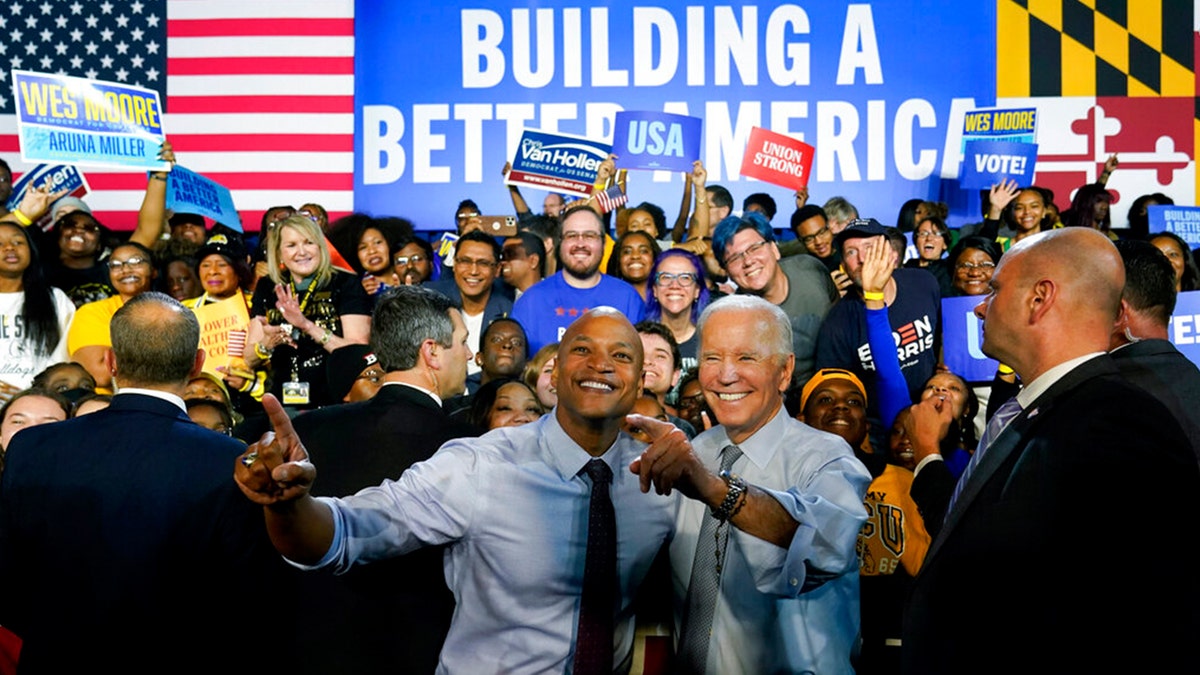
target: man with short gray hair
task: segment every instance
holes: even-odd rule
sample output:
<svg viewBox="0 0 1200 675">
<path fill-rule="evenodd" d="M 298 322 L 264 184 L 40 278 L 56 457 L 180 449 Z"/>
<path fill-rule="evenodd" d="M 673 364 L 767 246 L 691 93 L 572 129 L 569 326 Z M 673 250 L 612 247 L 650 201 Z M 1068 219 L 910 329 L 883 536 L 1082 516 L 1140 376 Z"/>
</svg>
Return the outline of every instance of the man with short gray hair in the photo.
<svg viewBox="0 0 1200 675">
<path fill-rule="evenodd" d="M 743 527 L 736 510 L 728 519 L 733 528 L 710 515 L 702 502 L 680 499 L 670 552 L 675 592 L 679 663 L 675 672 L 723 674 L 785 672 L 854 673 L 849 659 L 859 628 L 857 533 L 867 517 L 862 501 L 871 477 L 842 438 L 812 428 L 790 417 L 782 402 L 794 368 L 790 319 L 778 306 L 758 296 L 734 294 L 709 305 L 699 318 L 699 378 L 708 404 L 722 424 L 698 436 L 692 444 L 704 466 L 753 495 L 769 495 L 776 510 L 774 537 Z"/>
<path fill-rule="evenodd" d="M 443 401 L 465 392 L 466 364 L 471 357 L 461 311 L 444 295 L 422 286 L 399 286 L 384 293 L 374 311 L 369 344 L 385 374 L 378 393 L 366 401 L 325 407 L 295 417 L 294 427 L 322 475 L 312 493 L 319 496 L 342 496 L 399 476 L 412 465 L 429 458 L 447 440 L 479 435 L 474 427 L 452 420 L 443 409 Z M 358 674 L 435 671 L 455 603 L 446 585 L 442 563 L 443 547 L 433 547 L 400 557 L 353 569 L 344 575 L 302 575 L 297 584 L 307 598 L 308 615 L 294 630 L 307 655 L 298 673 L 354 672 Z"/>
</svg>

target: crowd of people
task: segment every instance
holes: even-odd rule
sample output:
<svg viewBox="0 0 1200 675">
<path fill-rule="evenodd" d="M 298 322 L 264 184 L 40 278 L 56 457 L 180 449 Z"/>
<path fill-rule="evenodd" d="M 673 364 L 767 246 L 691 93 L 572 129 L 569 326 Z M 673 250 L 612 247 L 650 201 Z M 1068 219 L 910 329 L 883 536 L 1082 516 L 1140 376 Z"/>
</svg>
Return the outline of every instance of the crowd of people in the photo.
<svg viewBox="0 0 1200 675">
<path fill-rule="evenodd" d="M 887 226 L 836 195 L 818 206 L 800 189 L 787 227 L 773 225 L 780 206 L 766 193 L 747 194 L 740 205 L 695 162 L 674 219 L 652 202 L 614 208 L 550 193 L 538 215 L 511 185 L 516 232 L 489 235 L 474 200 L 464 199 L 441 246 L 404 218 L 356 213 L 332 220 L 318 203 L 268 209 L 256 233 L 165 210 L 167 172 L 151 172 L 135 230 L 122 234 L 100 223 L 84 201 L 35 186 L 8 212 L 12 173 L 0 160 L 0 281 L 6 360 L 0 376 L 0 571 L 21 589 L 0 605 L 0 672 L 58 672 L 108 659 L 139 673 L 203 644 L 202 663 L 237 672 L 451 672 L 910 673 L 1114 671 L 1197 661 L 1184 647 L 1198 626 L 1199 590 L 1174 553 L 1189 497 L 1200 493 L 1200 372 L 1166 340 L 1177 293 L 1200 289 L 1200 270 L 1184 239 L 1148 228 L 1146 207 L 1173 202 L 1161 193 L 1136 199 L 1126 229 L 1112 227 L 1105 180 L 1120 166 L 1112 156 L 1099 183 L 1081 186 L 1061 214 L 1050 190 L 1003 181 L 981 195 L 981 222 L 950 226 L 945 203 L 910 199 Z M 950 371 L 943 358 L 941 300 L 976 295 L 985 353 L 1000 364 L 989 379 Z M 266 596 L 275 647 L 258 652 L 228 632 L 252 593 Z M 1100 540 L 1138 538 L 1138 561 L 1154 567 L 1134 588 L 1113 588 L 1132 561 L 1090 555 Z M 200 341 L 203 312 L 231 308 L 245 323 Z M 595 190 L 638 188 L 610 159 L 600 166 Z M 1091 494 L 1119 481 L 1118 505 Z M 155 645 L 132 654 L 131 629 Z M 121 610 L 136 618 L 105 623 L 103 615 Z"/>
</svg>

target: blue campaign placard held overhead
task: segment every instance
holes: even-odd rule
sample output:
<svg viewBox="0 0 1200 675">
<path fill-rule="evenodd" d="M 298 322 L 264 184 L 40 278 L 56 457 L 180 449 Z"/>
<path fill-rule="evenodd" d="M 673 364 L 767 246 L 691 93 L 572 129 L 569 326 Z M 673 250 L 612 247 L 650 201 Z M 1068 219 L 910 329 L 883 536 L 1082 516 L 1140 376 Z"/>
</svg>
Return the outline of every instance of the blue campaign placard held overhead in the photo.
<svg viewBox="0 0 1200 675">
<path fill-rule="evenodd" d="M 607 157 L 612 149 L 610 145 L 577 137 L 525 129 L 506 181 L 510 185 L 527 185 L 547 190 L 583 197 L 590 195 L 600 165 Z"/>
<path fill-rule="evenodd" d="M 175 213 L 190 213 L 202 215 L 239 232 L 243 231 L 241 222 L 234 204 L 230 190 L 224 186 L 176 164 L 168 175 L 166 207 Z"/>
<path fill-rule="evenodd" d="M 943 359 L 945 364 L 950 371 L 958 375 L 968 382 L 983 382 L 990 381 L 994 378 L 998 365 L 997 361 L 986 356 L 982 351 L 982 322 L 974 313 L 974 308 L 983 300 L 983 296 L 962 296 L 942 299 Z"/>
<path fill-rule="evenodd" d="M 22 161 L 67 164 L 84 164 L 164 170 L 170 167 L 157 156 L 164 138 L 161 103 L 157 92 L 146 88 L 74 77 L 14 70 L 13 81 Z"/>
<path fill-rule="evenodd" d="M 516 154 L 526 128 L 613 143 L 617 112 L 652 111 L 701 119 L 699 154 L 711 183 L 728 187 L 738 205 L 750 193 L 767 192 L 779 203 L 792 200 L 792 190 L 748 178 L 740 172 L 750 134 L 755 127 L 786 135 L 815 148 L 808 186 L 814 201 L 842 195 L 863 214 L 889 219 L 901 203 L 915 196 L 949 202 L 953 216 L 977 218 L 978 197 L 957 188 L 964 114 L 995 105 L 995 34 L 979 27 L 995 25 L 996 3 L 964 3 L 958 0 L 828 0 L 800 3 L 755 0 L 733 3 L 658 0 L 648 3 L 536 2 L 532 0 L 447 1 L 425 4 L 415 12 L 412 3 L 356 0 L 354 25 L 355 159 L 354 207 L 360 212 L 405 216 L 423 230 L 452 229 L 455 204 L 472 198 L 484 213 L 513 213 L 511 195 L 501 170 Z M 681 200 L 683 183 L 677 171 L 631 171 L 626 187 L 630 203 L 651 202 L 671 211 Z M 914 17 L 936 16 L 938 35 L 972 35 L 968 57 L 960 40 L 914 40 Z M 522 186 L 527 203 L 540 204 L 544 195 Z M 647 148 L 655 142 L 646 126 Z"/>
<path fill-rule="evenodd" d="M 1014 180 L 1020 186 L 1028 186 L 1033 184 L 1033 180 L 1038 148 L 1037 144 L 1006 141 L 971 141 L 966 143 L 960 186 L 964 189 L 987 189 L 1001 181 Z"/>
<path fill-rule="evenodd" d="M 702 119 L 680 115 L 649 111 L 617 112 L 614 119 L 613 152 L 617 157 L 615 163 L 618 168 L 661 170 L 690 172 L 695 161 L 700 158 Z"/>
</svg>

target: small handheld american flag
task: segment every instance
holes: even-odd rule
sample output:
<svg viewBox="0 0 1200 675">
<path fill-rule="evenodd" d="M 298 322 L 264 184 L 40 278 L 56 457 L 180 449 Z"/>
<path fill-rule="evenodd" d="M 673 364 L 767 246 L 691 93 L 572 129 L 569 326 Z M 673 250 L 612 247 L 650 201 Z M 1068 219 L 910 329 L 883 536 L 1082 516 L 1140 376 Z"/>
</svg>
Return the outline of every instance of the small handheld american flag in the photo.
<svg viewBox="0 0 1200 675">
<path fill-rule="evenodd" d="M 613 185 L 606 190 L 594 192 L 592 196 L 600 207 L 602 213 L 607 213 L 616 209 L 625 204 L 628 200 L 627 196 L 621 189 L 619 185 Z"/>
</svg>

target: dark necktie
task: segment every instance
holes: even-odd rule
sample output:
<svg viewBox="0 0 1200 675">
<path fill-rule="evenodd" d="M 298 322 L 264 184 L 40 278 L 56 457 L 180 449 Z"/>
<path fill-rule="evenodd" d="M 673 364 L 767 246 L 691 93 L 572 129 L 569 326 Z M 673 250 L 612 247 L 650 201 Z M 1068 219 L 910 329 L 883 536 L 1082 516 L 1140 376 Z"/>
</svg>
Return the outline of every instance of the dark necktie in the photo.
<svg viewBox="0 0 1200 675">
<path fill-rule="evenodd" d="M 1004 429 L 1023 409 L 1015 396 L 1004 403 L 993 415 L 986 426 L 976 450 L 972 455 L 963 473 L 956 484 L 944 518 L 948 519 L 970 476 L 981 460 L 984 453 L 991 445 Z"/>
<path fill-rule="evenodd" d="M 729 524 L 724 527 L 712 515 L 711 510 L 706 510 L 698 539 L 689 585 L 687 610 L 684 618 L 679 649 L 679 673 L 690 674 L 700 674 L 705 672 L 713 618 L 719 593 L 721 570 L 726 565 Z M 743 453 L 736 445 L 727 445 L 721 452 L 720 471 L 729 471 Z M 717 549 L 726 553 L 718 559 Z"/>
<path fill-rule="evenodd" d="M 613 668 L 614 638 L 614 619 L 617 589 L 616 548 L 616 527 L 614 510 L 610 495 L 610 486 L 613 476 L 610 467 L 602 460 L 592 459 L 581 472 L 590 476 L 592 484 L 589 511 L 587 549 L 573 671 L 577 675 L 611 675 Z"/>
</svg>

